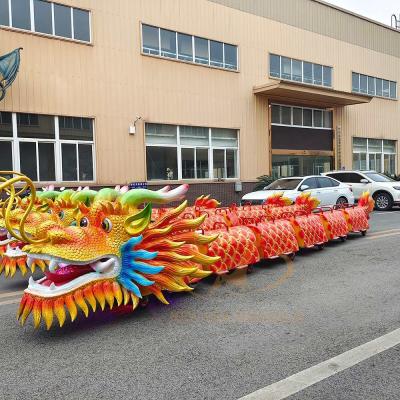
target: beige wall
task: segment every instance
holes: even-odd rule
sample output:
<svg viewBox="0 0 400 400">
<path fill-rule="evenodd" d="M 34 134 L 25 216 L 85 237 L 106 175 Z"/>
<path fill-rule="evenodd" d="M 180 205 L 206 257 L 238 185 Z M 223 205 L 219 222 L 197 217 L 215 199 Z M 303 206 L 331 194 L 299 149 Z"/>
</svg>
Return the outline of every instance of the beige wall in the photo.
<svg viewBox="0 0 400 400">
<path fill-rule="evenodd" d="M 146 121 L 240 129 L 241 180 L 251 180 L 269 171 L 269 154 L 267 128 L 267 99 L 252 95 L 253 86 L 268 82 L 268 52 L 334 66 L 334 89 L 351 92 L 351 70 L 392 80 L 400 80 L 400 58 L 310 31 L 204 0 L 67 0 L 63 2 L 92 10 L 93 45 L 88 45 L 0 29 L 0 55 L 20 46 L 24 48 L 20 73 L 4 101 L 0 103 L 0 110 L 50 114 L 94 117 L 96 121 L 95 137 L 97 165 L 97 183 L 106 184 L 145 180 L 145 160 L 143 124 L 135 136 L 128 135 L 128 128 L 138 114 Z M 140 52 L 140 21 L 147 23 L 238 45 L 240 73 L 231 72 L 144 56 Z M 400 139 L 400 110 L 398 101 L 374 99 L 369 105 L 346 107 L 338 121 L 342 131 L 342 157 L 347 167 L 351 168 L 351 136 L 362 136 Z M 388 30 L 388 39 L 392 40 L 393 32 Z M 323 11 L 326 7 L 322 7 L 320 18 L 324 18 Z"/>
</svg>

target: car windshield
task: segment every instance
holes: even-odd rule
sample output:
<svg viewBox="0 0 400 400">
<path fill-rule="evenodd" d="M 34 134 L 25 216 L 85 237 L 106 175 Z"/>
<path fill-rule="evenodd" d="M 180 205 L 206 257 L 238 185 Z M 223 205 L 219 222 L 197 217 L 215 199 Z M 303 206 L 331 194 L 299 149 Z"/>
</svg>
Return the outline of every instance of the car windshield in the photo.
<svg viewBox="0 0 400 400">
<path fill-rule="evenodd" d="M 278 179 L 265 188 L 265 190 L 294 190 L 298 186 L 301 181 L 301 179 Z"/>
<path fill-rule="evenodd" d="M 372 172 L 370 173 L 365 173 L 366 176 L 372 180 L 376 182 L 393 182 L 394 180 L 385 175 L 378 173 Z"/>
</svg>

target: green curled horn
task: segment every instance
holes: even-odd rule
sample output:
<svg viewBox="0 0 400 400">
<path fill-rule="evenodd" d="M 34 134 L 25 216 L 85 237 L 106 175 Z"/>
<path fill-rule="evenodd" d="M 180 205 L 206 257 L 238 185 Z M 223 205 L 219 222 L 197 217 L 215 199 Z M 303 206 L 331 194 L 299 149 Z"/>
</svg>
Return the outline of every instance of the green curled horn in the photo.
<svg viewBox="0 0 400 400">
<path fill-rule="evenodd" d="M 94 200 L 98 193 L 97 191 L 88 189 L 87 190 L 75 191 L 70 197 L 71 201 L 74 203 L 82 203 L 88 206 L 92 204 Z"/>
<path fill-rule="evenodd" d="M 171 202 L 180 200 L 184 198 L 187 191 L 190 185 L 184 184 L 176 188 L 165 192 L 153 191 L 146 189 L 133 189 L 127 192 L 120 197 L 119 202 L 124 206 L 129 206 L 135 208 L 144 203 L 165 204 Z"/>
<path fill-rule="evenodd" d="M 49 200 L 56 200 L 60 196 L 61 192 L 54 190 L 50 190 L 52 191 L 37 191 L 37 196 L 38 200 L 42 201 Z"/>
<path fill-rule="evenodd" d="M 97 194 L 94 199 L 94 201 L 108 201 L 112 202 L 116 201 L 120 196 L 121 198 L 121 193 L 118 191 L 114 189 L 108 188 L 104 188 L 100 190 L 99 190 Z"/>
<path fill-rule="evenodd" d="M 144 209 L 137 213 L 126 218 L 124 223 L 125 229 L 130 236 L 136 236 L 142 233 L 146 229 L 149 224 L 151 220 L 152 208 L 149 203 Z"/>
</svg>

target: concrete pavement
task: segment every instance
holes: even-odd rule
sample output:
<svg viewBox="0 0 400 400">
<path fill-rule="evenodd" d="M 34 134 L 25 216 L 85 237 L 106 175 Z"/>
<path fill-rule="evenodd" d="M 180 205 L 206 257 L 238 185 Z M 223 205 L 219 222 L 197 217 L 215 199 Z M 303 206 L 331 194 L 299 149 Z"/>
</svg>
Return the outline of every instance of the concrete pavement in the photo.
<svg viewBox="0 0 400 400">
<path fill-rule="evenodd" d="M 22 329 L 15 320 L 17 304 L 3 304 L 19 297 L 15 295 L 0 298 L 0 357 L 1 375 L 0 398 L 9 399 L 29 398 L 34 399 L 107 399 L 119 397 L 130 399 L 237 399 L 260 388 L 271 384 L 387 333 L 400 327 L 400 210 L 389 213 L 374 213 L 371 222 L 372 228 L 367 237 L 354 236 L 345 243 L 331 243 L 323 251 L 311 250 L 302 252 L 293 263 L 286 261 L 269 262 L 255 268 L 251 275 L 239 272 L 220 279 L 210 279 L 197 285 L 193 294 L 169 294 L 170 306 L 164 306 L 153 300 L 147 308 L 131 314 L 124 311 L 99 313 L 66 325 L 63 329 L 54 328 L 47 332 L 42 329 L 34 331 L 31 320 Z M 398 348 L 393 348 L 294 395 L 292 399 L 386 399 L 398 392 Z M 6 281 L 1 277 L 0 296 L 24 288 L 23 280 Z"/>
</svg>

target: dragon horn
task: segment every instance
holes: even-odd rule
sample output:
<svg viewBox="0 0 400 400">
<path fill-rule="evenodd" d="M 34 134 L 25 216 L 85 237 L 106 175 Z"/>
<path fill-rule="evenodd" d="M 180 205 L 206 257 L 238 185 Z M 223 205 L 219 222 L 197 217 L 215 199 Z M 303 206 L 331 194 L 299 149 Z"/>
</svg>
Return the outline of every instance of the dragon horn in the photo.
<svg viewBox="0 0 400 400">
<path fill-rule="evenodd" d="M 167 192 L 161 192 L 153 191 L 146 189 L 133 189 L 123 194 L 119 201 L 124 206 L 131 206 L 137 208 L 140 204 L 144 203 L 148 203 L 163 204 L 183 199 L 185 195 L 189 188 L 189 184 L 183 184 L 176 188 Z"/>
<path fill-rule="evenodd" d="M 170 191 L 171 189 L 172 188 L 168 185 L 166 186 L 165 186 L 157 191 L 159 193 L 166 193 Z"/>
</svg>

